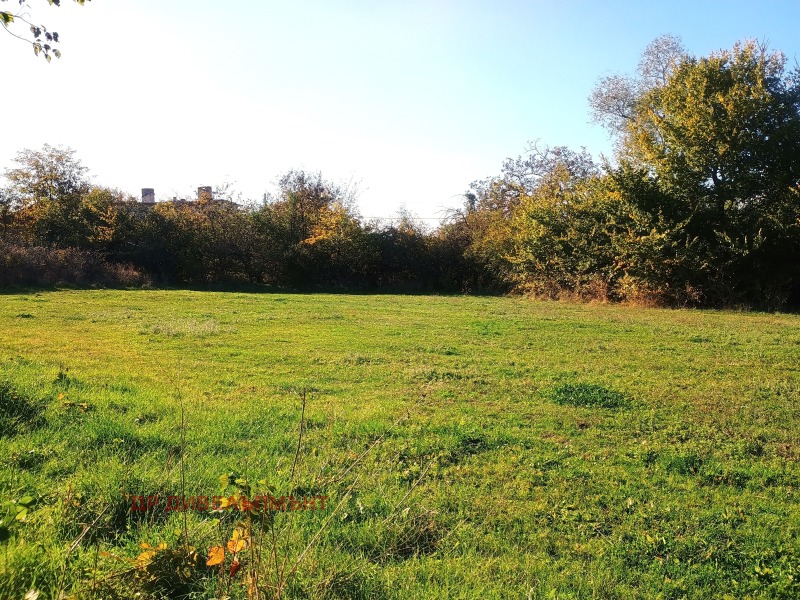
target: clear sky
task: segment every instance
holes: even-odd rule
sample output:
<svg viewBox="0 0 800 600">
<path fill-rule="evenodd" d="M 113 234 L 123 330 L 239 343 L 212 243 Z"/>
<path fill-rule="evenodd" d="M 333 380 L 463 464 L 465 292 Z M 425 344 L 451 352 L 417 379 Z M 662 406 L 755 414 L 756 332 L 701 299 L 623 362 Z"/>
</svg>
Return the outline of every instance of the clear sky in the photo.
<svg viewBox="0 0 800 600">
<path fill-rule="evenodd" d="M 30 0 L 32 19 L 60 32 L 63 57 L 48 64 L 28 47 L 0 31 L 0 168 L 7 167 L 18 150 L 47 144 L 71 146 L 98 182 L 139 196 L 141 187 L 154 187 L 158 199 L 190 194 L 196 186 L 232 183 L 246 198 L 259 199 L 290 167 L 318 171 L 332 181 L 358 183 L 360 213 L 366 217 L 392 217 L 402 205 L 420 217 L 435 218 L 443 207 L 458 206 L 470 182 L 498 173 L 504 158 L 521 154 L 530 140 L 609 154 L 611 145 L 604 129 L 590 123 L 587 98 L 600 75 L 632 72 L 643 49 L 652 39 L 667 32 L 681 36 L 688 51 L 702 56 L 751 36 L 800 60 L 800 2 L 596 0 L 423 0 L 91 0 L 83 8 L 67 0 L 51 9 L 44 0 Z M 16 1 L 0 4 L 13 10 Z"/>
</svg>

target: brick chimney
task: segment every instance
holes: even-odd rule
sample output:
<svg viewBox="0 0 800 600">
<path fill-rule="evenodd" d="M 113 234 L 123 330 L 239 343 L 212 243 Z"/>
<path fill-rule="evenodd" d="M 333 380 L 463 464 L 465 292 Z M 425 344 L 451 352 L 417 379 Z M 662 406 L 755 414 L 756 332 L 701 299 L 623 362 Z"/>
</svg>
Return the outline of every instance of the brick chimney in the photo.
<svg viewBox="0 0 800 600">
<path fill-rule="evenodd" d="M 202 186 L 197 188 L 197 200 L 206 200 L 208 201 L 213 200 L 213 191 L 211 186 Z"/>
</svg>

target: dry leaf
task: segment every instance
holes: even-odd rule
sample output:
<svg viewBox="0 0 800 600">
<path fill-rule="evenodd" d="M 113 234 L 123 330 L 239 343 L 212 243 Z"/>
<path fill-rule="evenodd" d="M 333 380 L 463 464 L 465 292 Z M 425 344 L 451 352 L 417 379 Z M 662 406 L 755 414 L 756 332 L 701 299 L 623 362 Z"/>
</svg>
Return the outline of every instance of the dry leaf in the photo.
<svg viewBox="0 0 800 600">
<path fill-rule="evenodd" d="M 225 549 L 221 546 L 213 546 L 209 548 L 207 561 L 206 564 L 208 566 L 214 566 L 220 564 L 224 561 L 225 553 Z"/>
<path fill-rule="evenodd" d="M 231 565 L 229 573 L 229 576 L 232 577 L 236 575 L 236 574 L 239 570 L 241 566 L 239 562 L 236 560 L 234 560 Z"/>
</svg>

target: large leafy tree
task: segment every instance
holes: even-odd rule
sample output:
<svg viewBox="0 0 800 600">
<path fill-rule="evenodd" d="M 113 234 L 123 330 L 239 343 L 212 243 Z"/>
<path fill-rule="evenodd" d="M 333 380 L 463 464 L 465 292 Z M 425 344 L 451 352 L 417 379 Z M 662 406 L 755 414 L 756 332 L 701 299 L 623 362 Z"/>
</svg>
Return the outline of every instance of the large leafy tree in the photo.
<svg viewBox="0 0 800 600">
<path fill-rule="evenodd" d="M 9 183 L 5 193 L 20 222 L 26 225 L 25 229 L 33 234 L 34 242 L 64 246 L 81 246 L 85 237 L 85 223 L 83 217 L 83 196 L 91 190 L 87 174 L 87 170 L 75 156 L 75 150 L 45 145 L 41 150 L 27 149 L 19 152 L 14 161 L 17 167 L 5 170 L 5 177 Z"/>
<path fill-rule="evenodd" d="M 15 196 L 17 203 L 23 208 L 42 201 L 53 202 L 66 205 L 79 203 L 81 194 L 87 190 L 87 170 L 75 156 L 75 151 L 69 148 L 57 147 L 46 144 L 39 150 L 26 149 L 19 152 L 14 160 L 16 167 L 5 171 L 5 176 L 10 183 L 10 190 Z"/>
<path fill-rule="evenodd" d="M 643 174 L 661 191 L 658 215 L 670 217 L 671 228 L 667 233 L 691 264 L 695 284 L 704 289 L 707 300 L 723 302 L 738 294 L 750 300 L 773 301 L 788 290 L 790 281 L 798 278 L 797 266 L 800 207 L 800 82 L 796 73 L 787 72 L 785 56 L 751 40 L 700 59 L 681 52 L 675 40 L 662 38 L 650 46 L 638 77 L 601 79 L 591 99 L 596 118 L 608 125 L 617 137 L 619 162 Z M 638 202 L 635 193 L 622 194 L 634 204 Z"/>
<path fill-rule="evenodd" d="M 53 55 L 60 59 L 61 53 L 56 46 L 60 40 L 58 32 L 48 30 L 46 26 L 32 22 L 27 12 L 28 0 L 10 0 L 11 2 L 18 3 L 17 9 L 13 12 L 9 10 L 0 10 L 0 24 L 8 34 L 30 44 L 36 55 L 42 55 L 49 63 Z M 27 27 L 31 36 L 27 37 L 13 31 L 14 25 L 20 23 Z M 46 0 L 52 6 L 60 6 L 61 0 Z M 87 0 L 73 0 L 80 5 L 84 5 Z M 0 0 L 1 3 L 10 2 L 7 0 Z"/>
<path fill-rule="evenodd" d="M 707 208 L 717 211 L 719 219 L 732 218 L 741 213 L 762 212 L 786 199 L 790 189 L 797 185 L 800 172 L 800 90 L 796 81 L 784 76 L 785 60 L 783 54 L 771 53 L 753 42 L 736 45 L 732 51 L 722 51 L 700 59 L 688 59 L 679 64 L 663 86 L 657 87 L 645 93 L 637 104 L 635 118 L 628 123 L 628 148 L 631 158 L 653 169 L 665 187 L 686 200 L 692 210 Z"/>
</svg>

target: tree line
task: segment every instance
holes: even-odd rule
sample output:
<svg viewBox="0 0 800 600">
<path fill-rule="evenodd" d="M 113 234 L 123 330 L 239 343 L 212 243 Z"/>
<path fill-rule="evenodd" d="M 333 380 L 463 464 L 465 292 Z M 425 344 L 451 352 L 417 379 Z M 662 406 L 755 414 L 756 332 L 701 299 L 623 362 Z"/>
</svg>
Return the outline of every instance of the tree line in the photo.
<svg viewBox="0 0 800 600">
<path fill-rule="evenodd" d="M 25 150 L 17 154 L 17 167 L 5 171 L 9 185 L 0 191 L 0 244 L 4 258 L 0 265 L 0 285 L 69 283 L 138 284 L 146 281 L 158 285 L 211 284 L 265 284 L 298 289 L 385 289 L 431 291 L 469 291 L 466 277 L 454 270 L 466 265 L 447 237 L 427 230 L 407 214 L 388 227 L 361 221 L 348 190 L 324 179 L 321 174 L 292 170 L 280 177 L 278 193 L 258 204 L 242 206 L 206 195 L 192 201 L 178 200 L 147 205 L 117 190 L 90 185 L 84 168 L 72 150 L 47 146 L 40 150 Z"/>
<path fill-rule="evenodd" d="M 406 216 L 390 227 L 361 220 L 347 191 L 314 173 L 291 171 L 280 178 L 278 194 L 245 208 L 212 199 L 145 206 L 113 190 L 91 186 L 72 151 L 50 147 L 20 152 L 0 194 L 4 264 L 0 284 L 50 283 L 59 278 L 82 283 L 133 283 L 149 280 L 156 284 L 251 283 L 301 288 L 382 289 L 452 292 L 525 293 L 541 297 L 606 300 L 673 306 L 749 306 L 776 308 L 800 305 L 800 70 L 790 70 L 785 56 L 751 40 L 701 58 L 690 55 L 673 35 L 653 41 L 642 55 L 636 74 L 600 78 L 589 100 L 594 119 L 607 127 L 615 140 L 615 157 L 597 161 L 584 150 L 532 145 L 524 155 L 505 162 L 499 175 L 472 183 L 462 206 L 431 231 Z"/>
</svg>

